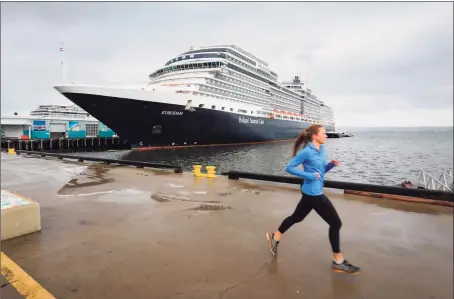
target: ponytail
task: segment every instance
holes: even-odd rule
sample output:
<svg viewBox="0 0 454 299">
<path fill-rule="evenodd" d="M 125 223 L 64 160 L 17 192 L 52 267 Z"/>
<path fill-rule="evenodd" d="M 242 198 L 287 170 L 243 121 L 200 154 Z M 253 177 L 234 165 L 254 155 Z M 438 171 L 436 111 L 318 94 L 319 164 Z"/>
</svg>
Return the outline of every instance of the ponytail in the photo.
<svg viewBox="0 0 454 299">
<path fill-rule="evenodd" d="M 299 148 L 304 148 L 309 142 L 308 135 L 306 131 L 307 130 L 302 130 L 301 132 L 296 139 L 294 144 L 293 149 L 292 157 L 296 156 L 297 152 L 301 149 Z"/>
<path fill-rule="evenodd" d="M 293 148 L 293 153 L 292 157 L 296 156 L 297 152 L 302 148 L 306 147 L 311 140 L 312 142 L 312 136 L 318 134 L 319 129 L 323 126 L 318 124 L 313 124 L 307 128 L 302 130 L 296 139 Z"/>
</svg>

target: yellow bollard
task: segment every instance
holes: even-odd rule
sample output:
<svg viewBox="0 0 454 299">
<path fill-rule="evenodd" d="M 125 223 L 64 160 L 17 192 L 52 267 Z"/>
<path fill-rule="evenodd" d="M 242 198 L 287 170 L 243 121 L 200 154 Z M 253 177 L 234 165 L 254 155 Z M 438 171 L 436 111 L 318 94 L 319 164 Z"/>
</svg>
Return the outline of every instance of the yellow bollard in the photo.
<svg viewBox="0 0 454 299">
<path fill-rule="evenodd" d="M 14 148 L 9 148 L 8 150 L 8 154 L 12 154 L 11 155 L 16 153 Z"/>
<path fill-rule="evenodd" d="M 211 178 L 216 178 L 215 169 L 217 168 L 214 166 L 206 166 L 206 168 L 207 172 L 206 177 Z"/>
<path fill-rule="evenodd" d="M 200 165 L 193 165 L 193 172 L 194 176 L 199 177 L 205 176 L 201 173 L 201 170 L 202 166 Z"/>
</svg>

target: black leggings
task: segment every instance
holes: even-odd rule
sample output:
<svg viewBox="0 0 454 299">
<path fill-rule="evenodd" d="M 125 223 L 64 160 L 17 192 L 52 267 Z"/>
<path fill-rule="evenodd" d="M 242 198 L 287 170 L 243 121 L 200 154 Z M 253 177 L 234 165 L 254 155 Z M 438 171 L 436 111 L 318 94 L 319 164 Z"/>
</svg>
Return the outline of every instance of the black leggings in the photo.
<svg viewBox="0 0 454 299">
<path fill-rule="evenodd" d="M 304 193 L 293 214 L 286 218 L 279 227 L 278 231 L 283 234 L 293 225 L 300 222 L 314 209 L 329 225 L 329 239 L 334 253 L 340 253 L 340 238 L 339 234 L 342 223 L 335 208 L 329 199 L 325 195 L 311 196 Z"/>
</svg>

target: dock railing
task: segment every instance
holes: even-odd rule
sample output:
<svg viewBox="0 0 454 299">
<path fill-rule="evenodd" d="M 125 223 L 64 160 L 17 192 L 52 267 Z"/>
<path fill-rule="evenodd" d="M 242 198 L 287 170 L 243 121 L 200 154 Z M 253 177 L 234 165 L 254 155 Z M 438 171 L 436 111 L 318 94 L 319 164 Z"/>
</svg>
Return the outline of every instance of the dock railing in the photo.
<svg viewBox="0 0 454 299">
<path fill-rule="evenodd" d="M 422 169 L 419 169 L 419 174 L 418 179 L 421 186 L 429 190 L 453 191 L 453 174 L 452 169 L 448 169 L 447 171 L 439 170 L 440 174 L 437 179 L 436 175 L 433 175 Z"/>
<path fill-rule="evenodd" d="M 394 186 L 389 186 L 359 183 L 325 180 L 324 185 L 327 188 L 365 192 L 371 193 L 395 195 L 402 196 L 420 198 L 449 202 L 454 203 L 454 193 L 449 190 L 433 190 L 418 188 L 406 188 Z M 227 175 L 229 179 L 237 180 L 241 178 L 254 180 L 301 185 L 304 180 L 297 177 L 272 175 L 237 171 L 230 171 L 221 174 L 223 175 Z"/>
</svg>

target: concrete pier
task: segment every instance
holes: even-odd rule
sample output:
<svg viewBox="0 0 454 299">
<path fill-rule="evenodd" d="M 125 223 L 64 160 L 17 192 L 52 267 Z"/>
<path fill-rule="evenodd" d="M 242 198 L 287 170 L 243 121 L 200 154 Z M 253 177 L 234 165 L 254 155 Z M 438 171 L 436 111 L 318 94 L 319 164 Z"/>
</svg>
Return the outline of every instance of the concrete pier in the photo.
<svg viewBox="0 0 454 299">
<path fill-rule="evenodd" d="M 194 178 L 191 173 L 176 174 L 170 171 L 108 165 L 59 161 L 54 158 L 39 158 L 2 154 L 2 187 L 40 203 L 42 231 L 1 242 L 1 250 L 56 298 L 122 298 L 196 298 L 201 299 L 218 298 L 291 298 L 380 299 L 384 298 L 447 299 L 453 297 L 453 208 L 346 195 L 339 191 L 326 190 L 342 218 L 341 246 L 348 260 L 361 267 L 361 273 L 354 276 L 331 272 L 331 258 L 327 224 L 313 211 L 304 222 L 292 227 L 281 242 L 277 259 L 271 256 L 265 238 L 265 232 L 275 230 L 283 219 L 293 211 L 300 197 L 298 186 L 247 181 L 233 181 L 219 175 L 216 179 Z"/>
</svg>

